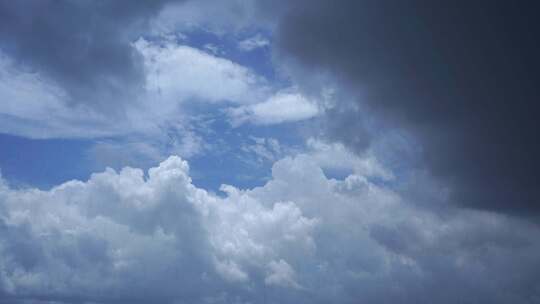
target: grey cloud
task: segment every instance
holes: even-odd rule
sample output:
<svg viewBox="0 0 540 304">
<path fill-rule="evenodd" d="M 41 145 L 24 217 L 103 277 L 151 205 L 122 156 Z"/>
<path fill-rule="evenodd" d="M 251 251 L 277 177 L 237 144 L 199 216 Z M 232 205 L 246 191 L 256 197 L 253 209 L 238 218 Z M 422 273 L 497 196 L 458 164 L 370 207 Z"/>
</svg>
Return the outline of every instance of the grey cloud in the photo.
<svg viewBox="0 0 540 304">
<path fill-rule="evenodd" d="M 452 188 L 452 202 L 465 206 L 537 217 L 540 211 L 539 204 L 540 194 L 537 182 L 540 170 L 538 135 L 538 76 L 536 72 L 540 66 L 538 36 L 540 29 L 536 14 L 538 5 L 528 2 L 510 3 L 503 1 L 455 1 L 444 3 L 428 1 L 300 1 L 288 5 L 290 11 L 279 22 L 276 41 L 278 50 L 282 57 L 294 60 L 312 72 L 331 72 L 339 85 L 363 107 L 361 111 L 343 103 L 333 112 L 329 113 L 327 131 L 329 137 L 345 143 L 360 152 L 369 146 L 371 138 L 365 124 L 366 108 L 390 127 L 404 127 L 416 137 L 422 146 L 425 163 L 432 174 Z"/>
<path fill-rule="evenodd" d="M 73 1 L 0 1 L 0 49 L 16 60 L 22 66 L 31 71 L 37 71 L 52 79 L 69 93 L 69 101 L 73 104 L 86 104 L 106 113 L 121 111 L 122 103 L 132 96 L 144 81 L 140 56 L 130 45 L 131 41 L 148 30 L 148 19 L 156 14 L 166 1 Z"/>
</svg>

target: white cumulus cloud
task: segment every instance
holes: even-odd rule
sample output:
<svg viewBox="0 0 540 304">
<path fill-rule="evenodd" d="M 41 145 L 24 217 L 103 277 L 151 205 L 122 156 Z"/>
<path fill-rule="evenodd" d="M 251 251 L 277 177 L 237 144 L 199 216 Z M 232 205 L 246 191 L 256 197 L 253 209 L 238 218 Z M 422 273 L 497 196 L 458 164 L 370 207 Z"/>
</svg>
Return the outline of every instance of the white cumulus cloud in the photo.
<svg viewBox="0 0 540 304">
<path fill-rule="evenodd" d="M 65 302 L 178 302 L 203 303 L 260 302 L 263 295 L 271 302 L 290 303 L 326 303 L 332 300 L 342 303 L 352 303 L 361 299 L 370 303 L 387 303 L 407 299 L 408 303 L 451 303 L 477 300 L 490 303 L 527 302 L 538 298 L 538 276 L 539 228 L 531 223 L 487 212 L 454 209 L 443 217 L 420 208 L 395 191 L 370 181 L 370 177 L 353 173 L 344 180 L 326 179 L 315 155 L 302 154 L 292 158 L 285 158 L 273 164 L 272 177 L 264 186 L 245 190 L 226 185 L 222 186 L 223 195 L 212 194 L 192 184 L 187 163 L 178 157 L 171 157 L 147 172 L 127 167 L 118 172 L 111 169 L 92 175 L 88 181 L 70 181 L 47 191 L 11 188 L 3 181 L 0 185 L 0 297 L 22 302 L 34 300 Z"/>
<path fill-rule="evenodd" d="M 309 119 L 316 116 L 321 112 L 317 104 L 309 100 L 301 94 L 296 92 L 279 92 L 262 102 L 254 104 L 237 107 L 229 110 L 232 124 L 236 126 L 247 122 L 259 125 L 265 125 L 278 124 L 286 122 L 294 122 Z"/>
</svg>

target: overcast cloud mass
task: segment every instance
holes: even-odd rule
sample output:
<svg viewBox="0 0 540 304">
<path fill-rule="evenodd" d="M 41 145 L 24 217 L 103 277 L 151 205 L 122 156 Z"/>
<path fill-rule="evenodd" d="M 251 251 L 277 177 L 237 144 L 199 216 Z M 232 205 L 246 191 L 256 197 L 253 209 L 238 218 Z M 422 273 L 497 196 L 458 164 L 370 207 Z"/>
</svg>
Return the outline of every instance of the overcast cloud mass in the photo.
<svg viewBox="0 0 540 304">
<path fill-rule="evenodd" d="M 347 89 L 355 102 L 364 104 L 389 121 L 412 132 L 422 144 L 425 164 L 435 177 L 441 178 L 453 188 L 453 202 L 465 206 L 537 217 L 540 211 L 538 185 L 540 163 L 537 156 L 540 150 L 537 134 L 539 109 L 538 102 L 539 90 L 537 73 L 540 62 L 538 56 L 540 45 L 537 38 L 540 32 L 537 16 L 537 4 L 500 1 L 451 1 L 444 3 L 428 1 L 352 1 L 306 1 L 295 6 L 280 25 L 279 40 L 281 49 L 311 70 L 329 69 Z M 357 140 L 356 135 L 363 126 L 358 113 L 354 119 L 342 119 L 340 113 L 329 118 L 329 137 L 348 144 L 357 151 L 365 149 L 370 139 Z"/>
<path fill-rule="evenodd" d="M 538 118 L 540 31 L 537 6 L 531 2 L 475 1 L 390 1 L 316 0 L 280 1 L 248 0 L 92 1 L 0 0 L 0 303 L 528 303 L 540 303 L 540 216 Z"/>
</svg>

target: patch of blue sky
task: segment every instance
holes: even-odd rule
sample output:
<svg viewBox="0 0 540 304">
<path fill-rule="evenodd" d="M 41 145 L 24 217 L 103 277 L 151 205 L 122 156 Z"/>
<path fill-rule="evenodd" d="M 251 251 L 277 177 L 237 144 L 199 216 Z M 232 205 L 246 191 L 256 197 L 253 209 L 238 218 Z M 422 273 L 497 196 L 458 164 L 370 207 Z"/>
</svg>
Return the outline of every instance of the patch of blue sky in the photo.
<svg viewBox="0 0 540 304">
<path fill-rule="evenodd" d="M 220 110 L 210 105 L 199 105 L 197 109 L 199 113 L 204 111 L 207 120 L 212 122 L 207 125 L 207 130 L 200 130 L 207 145 L 207 149 L 202 153 L 195 155 L 189 159 L 194 183 L 198 186 L 214 191 L 218 190 L 221 184 L 226 183 L 241 188 L 250 188 L 263 185 L 270 176 L 272 163 L 283 156 L 283 152 L 301 149 L 304 143 L 304 138 L 300 131 L 302 122 L 289 123 L 267 126 L 261 126 L 249 124 L 244 124 L 233 128 L 227 120 L 227 116 Z M 278 142 L 280 151 L 276 151 L 268 141 Z M 269 153 L 261 155 L 257 148 L 262 149 Z"/>
<path fill-rule="evenodd" d="M 11 186 L 18 187 L 36 187 L 42 189 L 48 189 L 53 186 L 57 185 L 68 180 L 75 179 L 83 180 L 87 179 L 92 170 L 92 168 L 86 156 L 87 149 L 93 144 L 90 140 L 56 139 L 38 140 L 3 134 L 0 134 L 0 169 L 3 177 Z"/>
<path fill-rule="evenodd" d="M 197 186 L 216 192 L 223 183 L 232 184 L 241 188 L 250 188 L 263 185 L 270 176 L 273 162 L 285 154 L 274 151 L 268 144 L 262 144 L 263 148 L 270 151 L 270 157 L 258 154 L 256 149 L 260 144 L 260 140 L 276 140 L 283 151 L 303 148 L 304 138 L 300 131 L 303 122 L 287 123 L 268 126 L 261 126 L 246 124 L 235 127 L 231 126 L 226 115 L 221 109 L 209 104 L 199 104 L 191 111 L 204 115 L 206 127 L 194 130 L 204 140 L 206 148 L 200 153 L 188 158 L 191 168 L 193 180 Z M 0 134 L 0 168 L 3 177 L 15 186 L 46 189 L 72 179 L 87 180 L 92 173 L 110 167 L 119 171 L 126 163 L 118 162 L 114 159 L 103 160 L 98 164 L 89 152 L 96 143 L 104 141 L 114 144 L 122 145 L 126 139 L 122 137 L 100 138 L 91 140 L 69 139 L 29 139 L 10 135 Z M 142 160 L 126 164 L 144 169 L 157 165 L 158 161 L 152 162 Z"/>
<path fill-rule="evenodd" d="M 208 145 L 208 149 L 190 159 L 193 180 L 196 185 L 210 190 L 217 191 L 222 183 L 231 183 L 240 188 L 249 188 L 262 185 L 269 178 L 271 171 L 272 159 L 261 157 L 254 150 L 245 149 L 251 145 L 256 145 L 256 139 L 276 139 L 282 147 L 298 148 L 303 145 L 304 139 L 298 129 L 302 122 L 288 123 L 266 126 L 261 126 L 246 124 L 233 128 L 223 110 L 229 105 L 225 104 L 221 107 L 197 102 L 185 108 L 195 115 L 203 115 L 207 121 L 211 121 L 207 130 L 198 130 L 203 134 L 203 139 Z M 201 29 L 188 32 L 181 43 L 204 50 L 217 56 L 225 58 L 251 69 L 258 75 L 262 76 L 275 88 L 281 88 L 290 85 L 286 80 L 278 78 L 273 66 L 269 46 L 257 48 L 247 51 L 239 48 L 238 44 L 241 40 L 250 38 L 258 34 L 270 39 L 269 33 L 257 31 L 244 32 L 240 35 L 236 34 L 228 34 L 218 35 Z"/>
</svg>

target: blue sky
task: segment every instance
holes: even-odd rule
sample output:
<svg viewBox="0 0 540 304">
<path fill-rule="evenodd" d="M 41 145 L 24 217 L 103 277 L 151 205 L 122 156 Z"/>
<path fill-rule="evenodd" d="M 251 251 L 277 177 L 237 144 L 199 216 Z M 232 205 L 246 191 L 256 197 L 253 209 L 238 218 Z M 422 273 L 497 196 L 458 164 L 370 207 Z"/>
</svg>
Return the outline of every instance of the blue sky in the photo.
<svg viewBox="0 0 540 304">
<path fill-rule="evenodd" d="M 32 186 L 46 189 L 70 179 L 82 179 L 87 178 L 91 169 L 85 156 L 86 150 L 91 146 L 91 142 L 80 140 L 52 139 L 44 140 L 37 140 L 3 134 L 0 137 L 2 149 L 0 153 L 0 166 L 2 169 L 2 176 L 7 179 L 16 186 L 22 186 L 27 187 Z"/>
</svg>

